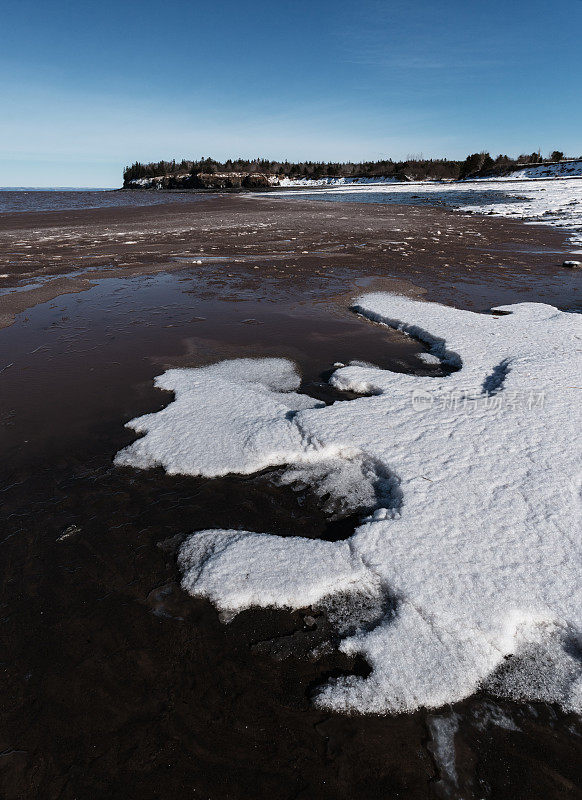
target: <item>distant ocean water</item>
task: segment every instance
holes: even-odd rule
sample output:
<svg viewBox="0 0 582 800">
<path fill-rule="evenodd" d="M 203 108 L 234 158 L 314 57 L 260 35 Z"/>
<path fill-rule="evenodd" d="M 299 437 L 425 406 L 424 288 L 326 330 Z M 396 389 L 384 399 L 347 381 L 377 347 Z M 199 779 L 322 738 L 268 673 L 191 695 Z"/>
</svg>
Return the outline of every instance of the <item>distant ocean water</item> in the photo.
<svg viewBox="0 0 582 800">
<path fill-rule="evenodd" d="M 53 189 L 17 188 L 0 188 L 0 213 L 58 211 L 97 208 L 139 206 L 148 206 L 169 203 L 192 202 L 208 198 L 209 194 L 187 194 L 164 192 L 124 191 L 98 188 L 92 189 L 58 188 Z"/>
<path fill-rule="evenodd" d="M 487 202 L 492 205 L 503 203 L 519 202 L 504 191 L 488 188 L 484 191 L 482 185 L 467 188 L 467 184 L 454 184 L 452 191 L 450 185 L 427 184 L 403 184 L 392 190 L 391 184 L 379 188 L 367 185 L 350 189 L 343 187 L 336 188 L 296 189 L 276 193 L 288 199 L 319 200 L 338 202 L 352 202 L 378 204 L 393 204 L 419 206 L 428 205 L 432 206 L 437 205 L 454 208 L 462 206 L 476 206 Z"/>
</svg>

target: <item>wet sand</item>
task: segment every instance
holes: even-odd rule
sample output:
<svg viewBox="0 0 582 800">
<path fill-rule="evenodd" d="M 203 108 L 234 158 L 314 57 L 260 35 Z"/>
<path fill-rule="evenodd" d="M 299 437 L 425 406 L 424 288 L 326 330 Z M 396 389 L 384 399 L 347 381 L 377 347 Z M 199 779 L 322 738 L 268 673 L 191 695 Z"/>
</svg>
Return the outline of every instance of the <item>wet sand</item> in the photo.
<svg viewBox="0 0 582 800">
<path fill-rule="evenodd" d="M 127 277 L 190 267 L 196 272 L 197 262 L 214 263 L 219 269 L 226 291 L 243 287 L 265 293 L 268 287 L 263 280 L 292 283 L 319 278 L 322 285 L 334 270 L 344 269 L 354 277 L 371 274 L 410 282 L 430 290 L 433 298 L 471 308 L 514 300 L 563 298 L 564 290 L 578 291 L 579 279 L 559 266 L 571 253 L 565 234 L 544 226 L 525 226 L 517 222 L 455 212 L 438 208 L 313 201 L 241 196 L 208 197 L 187 203 L 182 195 L 170 196 L 166 205 L 0 215 L 0 324 L 9 324 L 9 316 L 64 293 L 90 287 L 94 281 L 107 277 Z M 22 290 L 7 296 L 7 290 Z"/>
<path fill-rule="evenodd" d="M 182 593 L 174 553 L 183 535 L 209 526 L 242 529 L 339 539 L 350 531 L 328 521 L 312 499 L 277 486 L 275 474 L 207 481 L 111 468 L 112 456 L 135 436 L 122 426 L 134 416 L 163 407 L 172 397 L 152 388 L 152 378 L 169 366 L 194 366 L 236 356 L 284 355 L 298 362 L 306 391 L 327 400 L 324 376 L 337 360 L 364 359 L 391 369 L 437 375 L 418 358 L 424 348 L 410 339 L 358 319 L 347 310 L 352 296 L 369 288 L 386 288 L 482 311 L 497 303 L 539 299 L 566 308 L 580 308 L 580 276 L 559 266 L 570 253 L 564 236 L 547 228 L 435 209 L 230 196 L 156 206 L 0 215 L 0 294 L 1 475 L 3 632 L 6 646 L 0 743 L 0 787 L 7 798 L 290 798 L 580 798 L 581 722 L 542 704 L 517 705 L 480 694 L 451 709 L 394 717 L 349 717 L 321 712 L 310 705 L 310 690 L 330 673 L 366 673 L 367 666 L 328 647 L 318 659 L 310 651 L 335 637 L 326 619 L 308 609 L 291 613 L 251 610 L 223 626 L 212 606 Z M 457 754 L 453 767 L 447 764 L 447 746 Z"/>
</svg>

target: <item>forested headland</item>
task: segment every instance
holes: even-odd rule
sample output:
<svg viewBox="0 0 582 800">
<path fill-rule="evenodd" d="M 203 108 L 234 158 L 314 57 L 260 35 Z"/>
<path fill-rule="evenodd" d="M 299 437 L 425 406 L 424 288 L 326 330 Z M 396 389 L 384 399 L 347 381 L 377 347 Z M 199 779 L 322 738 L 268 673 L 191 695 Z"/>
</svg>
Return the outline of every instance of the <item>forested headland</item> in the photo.
<svg viewBox="0 0 582 800">
<path fill-rule="evenodd" d="M 172 183 L 177 183 L 181 187 L 196 187 L 201 185 L 200 177 L 237 175 L 240 179 L 237 185 L 252 186 L 254 176 L 256 185 L 260 185 L 259 177 L 264 176 L 270 186 L 269 179 L 279 178 L 302 179 L 345 178 L 383 178 L 401 180 L 457 180 L 470 177 L 485 177 L 505 174 L 516 168 L 559 161 L 565 157 L 561 151 L 553 151 L 547 158 L 543 158 L 540 152 L 524 154 L 514 158 L 499 154 L 495 159 L 487 152 L 473 153 L 464 160 L 411 158 L 401 161 L 386 160 L 359 162 L 325 162 L 311 161 L 295 162 L 271 160 L 262 158 L 250 159 L 231 159 L 221 162 L 209 157 L 204 157 L 198 160 L 162 161 L 144 163 L 137 161 L 124 169 L 124 187 L 136 181 L 158 178 L 167 178 L 165 188 L 173 188 Z"/>
</svg>

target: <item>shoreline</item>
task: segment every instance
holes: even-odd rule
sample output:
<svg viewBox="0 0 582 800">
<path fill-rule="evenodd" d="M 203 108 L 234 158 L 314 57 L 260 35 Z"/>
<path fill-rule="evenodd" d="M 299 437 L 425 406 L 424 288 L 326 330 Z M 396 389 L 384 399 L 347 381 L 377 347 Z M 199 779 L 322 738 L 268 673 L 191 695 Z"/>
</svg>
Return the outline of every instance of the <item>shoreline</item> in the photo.
<svg viewBox="0 0 582 800">
<path fill-rule="evenodd" d="M 12 323 L 19 313 L 70 292 L 84 291 L 103 278 L 148 275 L 179 269 L 186 263 L 221 258 L 233 268 L 244 269 L 243 259 L 255 259 L 263 271 L 278 258 L 302 274 L 323 262 L 350 263 L 354 270 L 374 264 L 374 268 L 406 281 L 413 273 L 415 282 L 429 291 L 444 282 L 437 268 L 447 269 L 450 281 L 466 281 L 477 267 L 491 279 L 507 283 L 508 274 L 527 260 L 529 269 L 539 268 L 546 279 L 563 273 L 561 262 L 576 255 L 566 233 L 546 226 L 432 206 L 388 205 L 305 200 L 248 196 L 212 195 L 202 202 L 60 211 L 0 213 L 0 328 Z M 291 234 L 305 227 L 303 244 L 299 248 Z M 364 224 L 371 219 L 374 227 Z"/>
</svg>

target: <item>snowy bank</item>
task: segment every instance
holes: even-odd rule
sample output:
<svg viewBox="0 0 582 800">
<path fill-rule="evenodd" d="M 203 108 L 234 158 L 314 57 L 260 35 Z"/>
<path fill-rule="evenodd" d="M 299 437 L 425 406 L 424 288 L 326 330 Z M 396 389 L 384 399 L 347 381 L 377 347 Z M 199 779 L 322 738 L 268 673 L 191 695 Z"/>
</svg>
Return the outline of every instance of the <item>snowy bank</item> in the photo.
<svg viewBox="0 0 582 800">
<path fill-rule="evenodd" d="M 401 174 L 397 177 L 346 177 L 298 178 L 282 177 L 273 179 L 273 185 L 283 187 L 327 187 L 331 188 L 337 187 L 389 185 L 407 183 L 419 184 L 428 183 L 434 183 L 435 179 L 416 180 Z M 475 181 L 481 182 L 486 181 L 532 180 L 577 177 L 582 177 L 582 159 L 578 160 L 571 159 L 559 162 L 531 165 L 525 165 L 502 176 L 479 178 L 459 181 L 465 183 Z M 456 181 L 448 180 L 437 183 L 459 183 Z"/>
<path fill-rule="evenodd" d="M 501 307 L 489 316 L 378 292 L 358 298 L 356 308 L 364 317 L 397 328 L 430 344 L 432 355 L 462 368 L 443 378 L 417 377 L 354 364 L 337 370 L 330 380 L 335 387 L 368 395 L 325 407 L 296 392 L 300 382 L 291 364 L 279 359 L 229 361 L 199 369 L 169 370 L 156 383 L 175 392 L 177 398 L 162 411 L 128 423 L 144 436 L 117 455 L 116 464 L 148 467 L 161 464 L 169 472 L 211 476 L 254 471 L 270 465 L 287 465 L 287 482 L 311 486 L 321 500 L 346 513 L 360 509 L 363 519 L 349 540 L 333 542 L 229 530 L 207 530 L 189 536 L 179 553 L 185 590 L 211 599 L 220 610 L 232 614 L 252 606 L 299 607 L 334 603 L 343 609 L 341 651 L 362 654 L 372 668 L 370 676 L 333 678 L 318 692 L 317 703 L 329 709 L 366 712 L 401 712 L 453 703 L 485 686 L 502 696 L 559 703 L 566 710 L 582 711 L 582 675 L 579 647 L 582 630 L 581 557 L 582 403 L 582 317 L 541 304 L 529 303 Z"/>
<path fill-rule="evenodd" d="M 376 177 L 325 177 L 317 179 L 307 178 L 291 178 L 286 177 L 278 179 L 273 185 L 282 187 L 331 187 L 392 185 L 402 182 L 396 178 Z"/>
<path fill-rule="evenodd" d="M 528 166 L 512 171 L 507 177 L 516 180 L 522 180 L 527 179 L 532 180 L 552 178 L 582 177 L 582 159 L 578 160 L 567 160 L 553 163 Z"/>
</svg>

